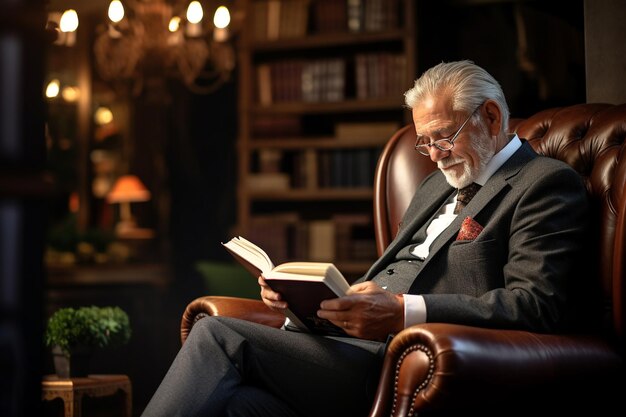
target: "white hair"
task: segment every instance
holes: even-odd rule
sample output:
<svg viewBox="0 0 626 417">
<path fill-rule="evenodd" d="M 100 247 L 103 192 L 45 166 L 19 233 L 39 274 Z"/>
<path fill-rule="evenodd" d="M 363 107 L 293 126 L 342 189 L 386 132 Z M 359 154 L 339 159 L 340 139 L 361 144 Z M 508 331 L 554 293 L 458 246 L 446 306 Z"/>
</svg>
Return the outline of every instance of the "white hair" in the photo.
<svg viewBox="0 0 626 417">
<path fill-rule="evenodd" d="M 494 100 L 502 111 L 503 122 L 500 130 L 507 133 L 510 113 L 504 94 L 500 85 L 487 71 L 468 60 L 447 63 L 443 62 L 427 70 L 415 82 L 413 87 L 404 93 L 405 103 L 411 109 L 427 98 L 436 97 L 446 93 L 452 101 L 453 110 L 471 112 L 488 99 Z"/>
</svg>

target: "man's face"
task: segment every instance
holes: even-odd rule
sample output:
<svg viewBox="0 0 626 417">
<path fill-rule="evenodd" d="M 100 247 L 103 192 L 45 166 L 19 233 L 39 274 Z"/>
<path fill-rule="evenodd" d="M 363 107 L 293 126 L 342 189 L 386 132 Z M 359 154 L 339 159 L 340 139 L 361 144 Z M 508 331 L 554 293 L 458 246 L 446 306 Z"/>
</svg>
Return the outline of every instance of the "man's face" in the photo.
<svg viewBox="0 0 626 417">
<path fill-rule="evenodd" d="M 487 128 L 481 124 L 475 126 L 471 121 L 465 125 L 455 141 L 453 149 L 446 151 L 442 151 L 433 146 L 430 147 L 430 157 L 432 161 L 437 163 L 438 168 L 442 171 L 450 185 L 456 188 L 461 188 L 473 182 L 495 153 L 496 142 L 490 138 Z M 417 135 L 429 136 L 432 141 L 452 137 L 471 114 L 453 110 L 449 99 L 427 99 L 413 109 L 412 113 Z M 481 111 L 479 107 L 477 114 Z"/>
</svg>

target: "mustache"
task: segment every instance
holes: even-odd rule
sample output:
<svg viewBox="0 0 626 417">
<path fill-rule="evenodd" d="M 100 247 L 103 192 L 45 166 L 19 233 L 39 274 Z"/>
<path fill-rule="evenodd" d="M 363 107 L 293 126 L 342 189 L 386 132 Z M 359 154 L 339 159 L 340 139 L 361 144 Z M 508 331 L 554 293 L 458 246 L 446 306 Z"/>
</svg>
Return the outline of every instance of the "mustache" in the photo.
<svg viewBox="0 0 626 417">
<path fill-rule="evenodd" d="M 438 161 L 437 160 L 437 165 L 439 169 L 445 169 L 453 165 L 464 162 L 465 161 L 461 158 L 457 158 L 450 156 L 446 158 Z"/>
</svg>

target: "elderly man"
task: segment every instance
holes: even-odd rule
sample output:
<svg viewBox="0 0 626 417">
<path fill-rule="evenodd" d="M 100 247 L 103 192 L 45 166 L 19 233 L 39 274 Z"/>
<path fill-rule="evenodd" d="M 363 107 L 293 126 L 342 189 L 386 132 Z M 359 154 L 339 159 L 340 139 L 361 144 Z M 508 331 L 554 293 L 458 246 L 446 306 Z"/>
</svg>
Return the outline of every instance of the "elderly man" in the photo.
<svg viewBox="0 0 626 417">
<path fill-rule="evenodd" d="M 352 286 L 348 296 L 323 301 L 317 314 L 344 329 L 350 337 L 327 337 L 276 329 L 224 317 L 205 318 L 196 324 L 143 415 L 147 416 L 302 416 L 367 415 L 377 382 L 386 339 L 410 325 L 426 322 L 446 322 L 488 327 L 528 329 L 535 331 L 557 331 L 567 324 L 567 280 L 575 271 L 575 261 L 583 247 L 587 206 L 585 189 L 577 173 L 562 162 L 538 156 L 527 143 L 514 135 L 507 135 L 509 110 L 499 83 L 483 69 L 468 61 L 439 64 L 424 73 L 405 94 L 407 105 L 411 108 L 416 131 L 416 151 L 437 163 L 439 169 L 425 179 L 416 192 L 393 242 L 365 275 Z M 288 306 L 259 276 L 262 300 L 271 308 L 280 310 Z"/>
</svg>

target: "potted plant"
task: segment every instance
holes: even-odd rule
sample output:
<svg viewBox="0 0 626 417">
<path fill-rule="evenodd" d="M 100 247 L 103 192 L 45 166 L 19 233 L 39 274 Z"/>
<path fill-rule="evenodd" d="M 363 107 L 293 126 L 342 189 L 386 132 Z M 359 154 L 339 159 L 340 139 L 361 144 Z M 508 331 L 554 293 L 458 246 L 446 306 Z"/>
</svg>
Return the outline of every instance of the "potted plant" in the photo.
<svg viewBox="0 0 626 417">
<path fill-rule="evenodd" d="M 130 340 L 131 330 L 129 319 L 126 313 L 120 307 L 102 307 L 90 306 L 75 308 L 68 307 L 59 309 L 49 318 L 46 327 L 44 340 L 47 346 L 51 347 L 54 358 L 55 371 L 60 378 L 86 376 L 88 372 L 89 359 L 94 349 L 116 347 L 124 345 Z"/>
</svg>

